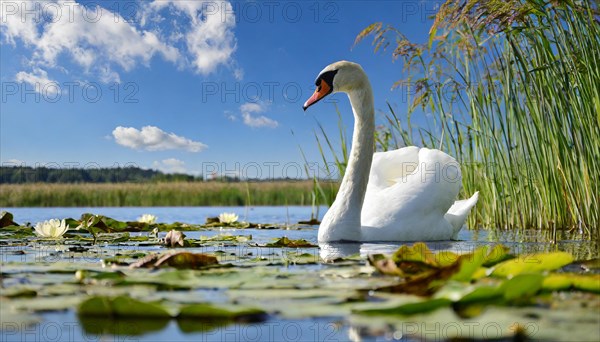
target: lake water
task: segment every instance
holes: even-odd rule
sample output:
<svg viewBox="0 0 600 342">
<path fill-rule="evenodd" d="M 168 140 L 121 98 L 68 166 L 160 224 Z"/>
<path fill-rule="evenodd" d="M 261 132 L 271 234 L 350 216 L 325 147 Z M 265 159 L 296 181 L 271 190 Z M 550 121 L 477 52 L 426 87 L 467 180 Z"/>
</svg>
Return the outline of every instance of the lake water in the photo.
<svg viewBox="0 0 600 342">
<path fill-rule="evenodd" d="M 144 334 L 128 336 L 127 333 L 116 336 L 111 333 L 95 334 L 84 328 L 73 310 L 41 314 L 42 322 L 32 325 L 8 324 L 7 318 L 3 317 L 1 341 L 36 341 L 40 340 L 61 341 L 138 341 L 143 340 L 160 341 L 165 340 L 178 341 L 183 340 L 224 341 L 228 340 L 245 341 L 285 340 L 296 341 L 346 341 L 357 334 L 343 317 L 289 320 L 274 316 L 261 323 L 234 324 L 225 326 L 200 328 L 190 331 L 173 320 L 146 330 Z M 317 226 L 298 228 L 293 225 L 299 221 L 311 219 L 311 207 L 290 206 L 286 207 L 189 207 L 111 208 L 1 208 L 13 213 L 15 221 L 21 224 L 28 222 L 32 223 L 53 218 L 78 218 L 86 212 L 108 216 L 123 221 L 133 221 L 143 214 L 152 214 L 158 216 L 158 221 L 166 223 L 179 222 L 198 224 L 204 223 L 207 217 L 214 217 L 223 212 L 235 212 L 242 221 L 288 225 L 291 229 L 250 229 L 240 230 L 232 229 L 186 232 L 186 237 L 195 238 L 225 233 L 251 235 L 254 242 L 264 243 L 283 236 L 293 239 L 304 239 L 317 244 Z M 467 253 L 480 245 L 502 243 L 510 247 L 513 253 L 562 250 L 572 253 L 579 259 L 598 258 L 598 241 L 583 241 L 578 234 L 559 234 L 556 244 L 549 240 L 547 233 L 536 231 L 510 231 L 464 230 L 460 232 L 458 241 L 444 241 L 427 243 L 432 250 L 450 250 Z M 392 253 L 403 243 L 324 244 L 312 251 L 317 258 L 328 259 L 359 253 L 362 257 L 375 253 Z M 363 340 L 394 340 L 395 336 L 381 332 L 380 336 L 363 336 Z M 10 262 L 12 257 L 19 258 L 23 256 L 2 255 L 3 262 Z M 136 321 L 130 324 L 153 324 Z M 320 208 L 320 214 L 325 214 L 326 208 Z M 107 327 L 102 331 L 115 331 Z M 314 265 L 308 267 L 329 267 Z M 115 324 L 114 320 L 105 324 Z M 212 295 L 218 298 L 218 292 Z"/>
</svg>

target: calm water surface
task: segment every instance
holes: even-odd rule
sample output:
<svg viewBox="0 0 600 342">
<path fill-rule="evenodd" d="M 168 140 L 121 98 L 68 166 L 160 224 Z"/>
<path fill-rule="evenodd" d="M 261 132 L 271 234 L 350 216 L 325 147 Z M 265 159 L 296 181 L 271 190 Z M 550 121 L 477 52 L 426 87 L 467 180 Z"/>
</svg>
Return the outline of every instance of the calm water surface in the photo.
<svg viewBox="0 0 600 342">
<path fill-rule="evenodd" d="M 296 341 L 347 341 L 353 333 L 344 318 L 289 320 L 273 317 L 263 323 L 237 324 L 220 327 L 197 327 L 192 331 L 172 320 L 166 324 L 147 330 L 146 334 L 133 336 L 89 333 L 71 310 L 63 312 L 42 314 L 43 321 L 33 326 L 20 327 L 2 324 L 1 341 L 37 341 L 41 340 L 64 341 L 167 341 L 195 340 L 206 341 L 224 341 L 228 340 L 243 341 L 287 340 Z M 77 208 L 1 208 L 13 213 L 15 221 L 21 224 L 28 222 L 32 223 L 53 218 L 78 218 L 84 213 L 100 214 L 124 221 L 135 220 L 144 213 L 158 216 L 158 221 L 167 223 L 180 222 L 197 224 L 204 223 L 207 217 L 214 217 L 223 212 L 232 212 L 238 214 L 241 221 L 290 225 L 290 230 L 247 229 L 243 230 L 226 229 L 186 232 L 187 237 L 197 238 L 201 235 L 208 236 L 225 233 L 251 235 L 256 242 L 263 243 L 284 236 L 294 239 L 303 239 L 317 243 L 317 226 L 293 229 L 293 224 L 311 217 L 311 207 L 292 206 L 288 207 L 129 207 Z M 428 242 L 430 248 L 436 250 L 447 249 L 466 253 L 481 245 L 502 243 L 510 247 L 514 253 L 561 250 L 570 252 L 580 259 L 598 258 L 598 241 L 584 241 L 579 234 L 558 234 L 556 244 L 550 241 L 553 237 L 548 232 L 532 231 L 515 232 L 480 230 L 461 230 L 458 241 Z M 314 253 L 325 259 L 359 253 L 363 256 L 375 253 L 392 253 L 403 243 L 322 244 Z M 364 339 L 389 340 L 394 336 L 379 336 Z M 10 261 L 11 255 L 3 256 L 3 261 Z M 325 214 L 326 208 L 320 208 L 320 215 Z M 131 324 L 151 324 L 136 321 Z"/>
</svg>

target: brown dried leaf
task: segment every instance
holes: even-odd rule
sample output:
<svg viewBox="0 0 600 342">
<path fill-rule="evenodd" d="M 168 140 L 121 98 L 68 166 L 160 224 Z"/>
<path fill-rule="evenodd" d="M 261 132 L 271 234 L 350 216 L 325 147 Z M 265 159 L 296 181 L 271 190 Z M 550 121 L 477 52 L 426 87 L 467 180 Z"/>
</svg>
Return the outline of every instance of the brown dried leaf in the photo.
<svg viewBox="0 0 600 342">
<path fill-rule="evenodd" d="M 185 234 L 179 231 L 174 230 L 170 230 L 165 237 L 164 241 L 164 245 L 171 247 L 176 247 L 176 245 L 181 245 L 179 246 L 183 247 L 185 243 L 184 242 Z"/>
</svg>

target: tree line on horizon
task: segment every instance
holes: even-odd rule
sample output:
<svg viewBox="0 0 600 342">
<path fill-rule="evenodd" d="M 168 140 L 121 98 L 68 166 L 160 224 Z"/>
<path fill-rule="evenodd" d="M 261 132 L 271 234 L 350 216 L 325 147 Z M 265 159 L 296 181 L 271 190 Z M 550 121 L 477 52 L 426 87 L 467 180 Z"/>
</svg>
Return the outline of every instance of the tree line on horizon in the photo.
<svg viewBox="0 0 600 342">
<path fill-rule="evenodd" d="M 278 178 L 276 179 L 251 179 L 243 180 L 238 177 L 226 175 L 211 177 L 206 179 L 201 175 L 193 175 L 181 173 L 165 173 L 157 170 L 149 169 L 144 169 L 132 166 L 122 167 L 100 168 L 62 168 L 19 166 L 0 166 L 0 184 L 19 184 L 42 183 L 136 183 L 169 182 L 234 182 L 249 181 L 258 182 L 281 181 L 304 181 L 307 179 Z"/>
<path fill-rule="evenodd" d="M 124 183 L 131 182 L 135 183 L 144 182 L 184 182 L 203 181 L 202 175 L 198 176 L 178 173 L 170 174 L 164 173 L 160 171 L 149 169 L 142 169 L 138 167 L 93 168 L 56 168 L 40 167 L 18 166 L 2 166 L 0 169 L 0 184 L 50 183 Z"/>
</svg>

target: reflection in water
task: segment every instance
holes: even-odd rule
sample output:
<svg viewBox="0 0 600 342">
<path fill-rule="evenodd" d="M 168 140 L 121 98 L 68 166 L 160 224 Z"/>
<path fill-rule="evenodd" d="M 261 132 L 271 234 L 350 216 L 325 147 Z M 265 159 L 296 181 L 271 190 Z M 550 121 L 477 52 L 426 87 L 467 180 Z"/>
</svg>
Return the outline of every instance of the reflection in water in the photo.
<svg viewBox="0 0 600 342">
<path fill-rule="evenodd" d="M 325 262 L 332 262 L 338 259 L 344 258 L 359 253 L 361 249 L 361 243 L 353 242 L 342 242 L 338 243 L 319 243 L 320 255 L 321 259 Z"/>
<path fill-rule="evenodd" d="M 555 235 L 547 231 L 528 230 L 514 231 L 488 230 L 462 230 L 459 235 L 459 240 L 453 241 L 441 241 L 425 242 L 429 249 L 433 251 L 449 250 L 460 254 L 473 252 L 476 248 L 486 245 L 493 246 L 497 244 L 502 244 L 510 248 L 512 254 L 518 255 L 522 254 L 561 251 L 569 252 L 578 260 L 586 260 L 599 258 L 599 241 L 591 240 L 585 240 L 581 234 L 562 232 Z M 415 242 L 371 242 L 367 243 L 351 242 L 341 242 L 337 243 L 323 243 L 319 244 L 321 259 L 325 262 L 330 262 L 359 253 L 362 259 L 372 254 L 392 254 L 402 245 L 413 245 Z"/>
</svg>

